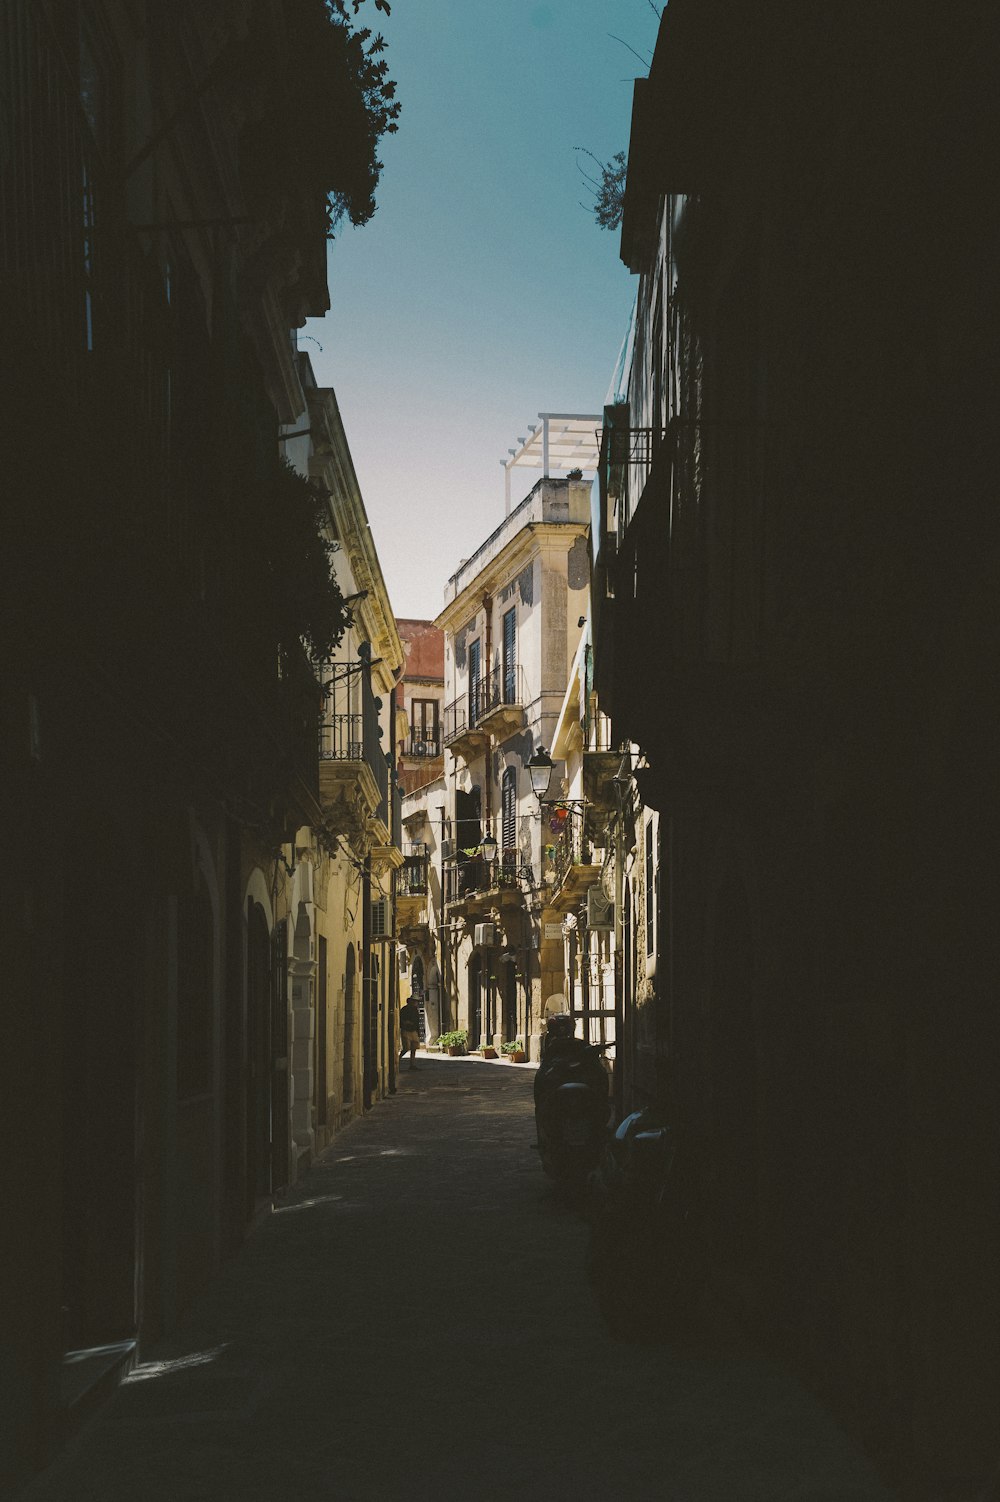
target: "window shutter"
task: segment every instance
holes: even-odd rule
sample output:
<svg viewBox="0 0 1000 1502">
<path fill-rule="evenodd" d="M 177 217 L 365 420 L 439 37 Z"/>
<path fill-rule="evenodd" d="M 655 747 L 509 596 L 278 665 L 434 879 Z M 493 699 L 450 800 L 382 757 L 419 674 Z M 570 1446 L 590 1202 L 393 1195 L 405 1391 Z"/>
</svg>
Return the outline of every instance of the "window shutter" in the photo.
<svg viewBox="0 0 1000 1502">
<path fill-rule="evenodd" d="M 501 830 L 502 850 L 506 852 L 516 849 L 516 770 L 512 767 L 507 767 L 504 772 L 502 782 L 501 813 Z"/>
</svg>

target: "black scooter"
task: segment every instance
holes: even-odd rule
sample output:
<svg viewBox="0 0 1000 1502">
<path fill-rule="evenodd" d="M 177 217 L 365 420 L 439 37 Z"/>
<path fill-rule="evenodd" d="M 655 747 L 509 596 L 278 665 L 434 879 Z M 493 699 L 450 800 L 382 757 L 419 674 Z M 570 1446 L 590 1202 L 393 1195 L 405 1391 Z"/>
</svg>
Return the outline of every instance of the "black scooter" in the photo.
<svg viewBox="0 0 1000 1502">
<path fill-rule="evenodd" d="M 678 1136 L 654 1111 L 646 1109 L 627 1116 L 607 1139 L 599 1165 L 592 1177 L 589 1208 L 590 1230 L 586 1269 L 609 1330 L 620 1339 L 647 1342 L 689 1334 L 697 1325 L 699 1303 L 707 1268 L 702 1219 L 690 1152 L 679 1152 Z"/>
<path fill-rule="evenodd" d="M 564 1189 L 581 1192 L 600 1157 L 609 1115 L 609 1078 L 599 1048 L 573 1036 L 573 1019 L 563 1013 L 548 1019 L 540 1066 L 534 1082 L 535 1115 L 538 1146 L 544 1172 Z"/>
</svg>

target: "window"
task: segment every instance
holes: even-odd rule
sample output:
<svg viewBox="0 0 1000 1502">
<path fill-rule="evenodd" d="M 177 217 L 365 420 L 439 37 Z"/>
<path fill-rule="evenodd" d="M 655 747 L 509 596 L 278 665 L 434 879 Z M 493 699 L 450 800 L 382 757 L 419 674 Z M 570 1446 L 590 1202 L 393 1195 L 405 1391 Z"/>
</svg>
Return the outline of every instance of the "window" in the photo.
<svg viewBox="0 0 1000 1502">
<path fill-rule="evenodd" d="M 516 851 L 516 768 L 507 766 L 503 774 L 501 789 L 501 840 L 503 856 Z"/>
<path fill-rule="evenodd" d="M 517 702 L 516 685 L 516 608 L 512 608 L 503 614 L 502 623 L 502 648 L 503 702 L 508 705 Z"/>
<path fill-rule="evenodd" d="M 474 726 L 478 723 L 481 705 L 481 643 L 478 639 L 471 643 L 468 650 L 469 674 L 469 725 Z"/>
<path fill-rule="evenodd" d="M 438 701 L 414 699 L 411 702 L 411 729 L 409 754 L 418 757 L 432 757 L 438 754 L 439 738 Z"/>
</svg>

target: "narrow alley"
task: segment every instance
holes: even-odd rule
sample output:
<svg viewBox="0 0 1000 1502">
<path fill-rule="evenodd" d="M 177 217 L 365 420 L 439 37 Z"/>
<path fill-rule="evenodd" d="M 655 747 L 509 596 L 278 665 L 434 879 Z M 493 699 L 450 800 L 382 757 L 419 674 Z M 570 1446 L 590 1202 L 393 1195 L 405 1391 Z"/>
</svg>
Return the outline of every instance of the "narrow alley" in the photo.
<svg viewBox="0 0 1000 1502">
<path fill-rule="evenodd" d="M 768 1360 L 715 1333 L 684 1349 L 615 1343 L 601 1325 L 583 1269 L 586 1223 L 552 1197 L 533 1151 L 532 1066 L 420 1056 L 417 1073 L 401 1073 L 398 1093 L 346 1129 L 189 1310 L 178 1329 L 136 1368 L 108 1407 L 28 1492 L 32 1502 L 199 1502 L 315 1496 L 346 1502 L 434 1499 L 660 1499 L 664 1502 L 873 1502 L 888 1495 L 818 1403 Z"/>
</svg>

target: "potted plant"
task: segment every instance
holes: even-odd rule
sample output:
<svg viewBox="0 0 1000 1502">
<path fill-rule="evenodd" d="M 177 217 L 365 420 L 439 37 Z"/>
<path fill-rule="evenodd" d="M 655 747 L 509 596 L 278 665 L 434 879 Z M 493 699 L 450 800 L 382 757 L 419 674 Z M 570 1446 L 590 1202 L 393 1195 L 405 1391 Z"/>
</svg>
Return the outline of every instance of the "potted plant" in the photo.
<svg viewBox="0 0 1000 1502">
<path fill-rule="evenodd" d="M 484 1040 L 481 1045 L 481 1054 L 484 1059 L 497 1059 L 498 1055 L 496 1049 L 491 1042 Z"/>
<path fill-rule="evenodd" d="M 521 1063 L 525 1062 L 527 1056 L 521 1039 L 502 1044 L 502 1052 L 509 1062 L 514 1063 Z"/>
<path fill-rule="evenodd" d="M 453 1030 L 440 1035 L 439 1041 L 441 1048 L 453 1057 L 465 1055 L 468 1038 L 468 1030 Z"/>
</svg>

